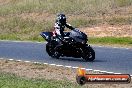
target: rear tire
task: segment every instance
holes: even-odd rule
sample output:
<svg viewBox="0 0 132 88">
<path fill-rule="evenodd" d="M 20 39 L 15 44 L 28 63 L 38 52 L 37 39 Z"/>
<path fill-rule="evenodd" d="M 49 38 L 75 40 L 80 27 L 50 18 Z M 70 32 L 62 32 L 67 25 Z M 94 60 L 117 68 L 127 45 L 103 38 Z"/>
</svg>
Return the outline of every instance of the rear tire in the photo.
<svg viewBox="0 0 132 88">
<path fill-rule="evenodd" d="M 88 46 L 90 47 L 86 47 L 83 51 L 84 52 L 83 55 L 83 59 L 86 61 L 90 61 L 88 62 L 94 61 L 95 57 L 95 52 L 92 47 Z"/>
</svg>

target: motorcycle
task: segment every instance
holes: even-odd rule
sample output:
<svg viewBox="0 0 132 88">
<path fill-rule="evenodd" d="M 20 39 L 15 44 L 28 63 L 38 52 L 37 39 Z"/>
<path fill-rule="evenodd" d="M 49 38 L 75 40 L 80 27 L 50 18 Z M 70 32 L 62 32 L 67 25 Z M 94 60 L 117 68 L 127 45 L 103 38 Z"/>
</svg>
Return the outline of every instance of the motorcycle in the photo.
<svg viewBox="0 0 132 88">
<path fill-rule="evenodd" d="M 63 40 L 57 36 L 55 32 L 43 32 L 39 34 L 47 41 L 46 47 L 46 51 L 48 54 L 50 56 L 54 58 L 64 57 L 65 56 L 67 57 L 82 58 L 86 61 L 93 61 L 95 58 L 95 52 L 92 47 L 88 44 L 87 45 L 88 40 L 87 35 L 79 30 L 79 29 L 76 28 L 74 29 L 69 32 L 64 32 L 65 36 Z"/>
</svg>

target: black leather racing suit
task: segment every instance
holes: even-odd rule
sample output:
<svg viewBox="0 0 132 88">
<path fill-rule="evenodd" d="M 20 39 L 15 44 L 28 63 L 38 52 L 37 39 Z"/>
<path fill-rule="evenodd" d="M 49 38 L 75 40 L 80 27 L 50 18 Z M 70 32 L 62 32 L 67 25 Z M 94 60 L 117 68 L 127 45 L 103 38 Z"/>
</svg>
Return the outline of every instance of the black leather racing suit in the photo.
<svg viewBox="0 0 132 88">
<path fill-rule="evenodd" d="M 56 22 L 54 27 L 55 29 L 55 33 L 56 31 L 57 36 L 61 41 L 60 40 L 55 48 L 55 50 L 58 50 L 61 45 L 62 45 L 62 41 L 65 42 L 64 39 L 65 36 L 64 31 L 65 27 L 66 27 L 72 30 L 74 29 L 70 24 L 66 23 L 62 25 L 61 23 L 57 22 Z"/>
<path fill-rule="evenodd" d="M 65 27 L 66 27 L 72 30 L 74 29 L 71 25 L 67 23 L 63 24 L 62 24 L 58 22 L 56 22 L 54 27 L 55 29 L 56 34 L 62 38 L 64 38 L 65 34 L 64 36 L 64 31 Z"/>
</svg>

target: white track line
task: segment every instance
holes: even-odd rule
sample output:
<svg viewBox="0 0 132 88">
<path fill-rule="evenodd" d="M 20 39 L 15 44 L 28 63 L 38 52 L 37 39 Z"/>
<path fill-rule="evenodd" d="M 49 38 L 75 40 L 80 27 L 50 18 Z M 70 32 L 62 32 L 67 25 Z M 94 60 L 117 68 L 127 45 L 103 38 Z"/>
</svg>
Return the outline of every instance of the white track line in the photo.
<svg viewBox="0 0 132 88">
<path fill-rule="evenodd" d="M 42 64 L 39 62 L 32 62 L 35 64 Z"/>
<path fill-rule="evenodd" d="M 59 65 L 46 63 L 37 62 L 25 61 L 19 60 L 9 59 L 8 60 L 13 61 L 24 62 L 29 63 L 29 62 L 34 63 L 38 64 L 36 63 L 40 64 L 51 65 L 51 66 L 64 67 L 69 68 L 78 69 L 80 67 L 75 67 L 69 66 Z M 121 73 L 117 73 L 105 71 L 97 70 L 90 69 L 84 68 L 80 68 L 86 70 L 87 71 L 91 71 L 104 73 L 111 74 L 123 74 Z M 0 59 L 4 59 L 5 58 L 0 58 Z M 132 75 L 130 75 L 131 76 L 132 78 Z"/>
<path fill-rule="evenodd" d="M 27 63 L 32 62 L 30 61 L 23 61 Z"/>
<path fill-rule="evenodd" d="M 50 64 L 48 65 L 54 66 L 57 64 Z"/>
<path fill-rule="evenodd" d="M 69 68 L 73 67 L 71 66 L 65 66 L 63 67 Z"/>
<path fill-rule="evenodd" d="M 15 59 L 10 59 L 8 60 L 13 61 Z"/>
<path fill-rule="evenodd" d="M 63 65 L 55 65 L 58 67 L 63 67 Z"/>
<path fill-rule="evenodd" d="M 17 62 L 21 62 L 23 60 L 16 60 Z"/>
<path fill-rule="evenodd" d="M 80 67 L 71 67 L 74 69 L 78 69 Z"/>
<path fill-rule="evenodd" d="M 109 74 L 114 74 L 114 72 L 105 72 Z"/>
<path fill-rule="evenodd" d="M 116 74 L 123 74 L 121 73 L 113 73 Z"/>
<path fill-rule="evenodd" d="M 107 71 L 99 71 L 102 73 L 107 73 Z"/>
<path fill-rule="evenodd" d="M 100 70 L 94 70 L 92 71 L 99 72 L 100 72 Z"/>
<path fill-rule="evenodd" d="M 48 63 L 44 63 L 42 64 L 48 65 Z"/>
<path fill-rule="evenodd" d="M 93 69 L 86 69 L 86 71 L 93 71 Z"/>
<path fill-rule="evenodd" d="M 85 70 L 87 69 L 85 68 L 80 68 Z"/>
</svg>

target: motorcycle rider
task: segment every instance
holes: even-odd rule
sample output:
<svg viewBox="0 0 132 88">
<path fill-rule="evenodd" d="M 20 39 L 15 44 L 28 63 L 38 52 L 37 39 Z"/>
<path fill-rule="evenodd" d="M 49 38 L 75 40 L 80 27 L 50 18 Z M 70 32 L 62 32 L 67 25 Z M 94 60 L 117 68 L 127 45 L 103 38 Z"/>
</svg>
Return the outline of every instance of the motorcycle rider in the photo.
<svg viewBox="0 0 132 88">
<path fill-rule="evenodd" d="M 59 53 L 57 52 L 59 49 L 59 48 L 63 43 L 61 42 L 65 42 L 64 36 L 65 37 L 64 31 L 65 27 L 66 27 L 72 30 L 75 28 L 73 27 L 69 24 L 67 23 L 65 14 L 61 13 L 57 15 L 57 17 L 54 28 L 55 29 L 56 37 L 60 38 L 59 39 L 58 43 L 55 48 L 56 52 L 55 51 L 55 56 L 58 57 Z"/>
<path fill-rule="evenodd" d="M 65 27 L 66 27 L 72 30 L 74 29 L 71 25 L 67 23 L 65 14 L 61 13 L 57 15 L 57 17 L 54 28 L 57 35 L 61 40 L 63 40 L 65 35 L 64 32 Z"/>
</svg>

